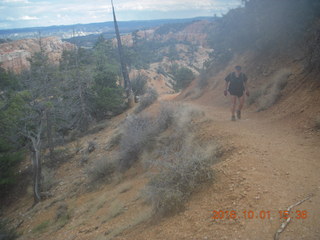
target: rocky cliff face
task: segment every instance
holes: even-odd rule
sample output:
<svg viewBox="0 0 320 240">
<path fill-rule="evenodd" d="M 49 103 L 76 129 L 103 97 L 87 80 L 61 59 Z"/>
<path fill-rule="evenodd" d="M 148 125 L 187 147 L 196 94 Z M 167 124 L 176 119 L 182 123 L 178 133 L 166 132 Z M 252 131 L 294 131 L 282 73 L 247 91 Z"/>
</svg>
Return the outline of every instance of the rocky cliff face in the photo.
<svg viewBox="0 0 320 240">
<path fill-rule="evenodd" d="M 170 26 L 168 26 L 168 30 L 164 30 L 164 32 L 162 32 L 161 28 L 165 28 L 167 25 L 155 28 L 144 30 L 140 30 L 137 32 L 137 36 L 142 39 L 150 41 L 154 40 L 164 42 L 171 40 L 176 40 L 181 42 L 185 41 L 190 43 L 194 45 L 207 46 L 207 36 L 206 29 L 211 23 L 208 21 L 195 21 L 197 22 L 191 23 L 180 29 L 170 29 Z M 133 38 L 132 34 L 121 35 L 122 42 L 124 45 L 131 46 L 133 45 Z M 116 39 L 113 39 L 113 42 L 116 46 Z"/>
<path fill-rule="evenodd" d="M 28 60 L 33 54 L 40 51 L 40 44 L 39 39 L 25 39 L 21 40 L 0 44 L 0 66 L 5 69 L 18 73 L 30 67 L 30 64 Z M 64 50 L 71 50 L 75 46 L 68 42 L 64 42 L 60 39 L 56 37 L 49 37 L 41 39 L 41 44 L 45 53 L 47 53 L 50 61 L 53 63 L 58 63 Z"/>
</svg>

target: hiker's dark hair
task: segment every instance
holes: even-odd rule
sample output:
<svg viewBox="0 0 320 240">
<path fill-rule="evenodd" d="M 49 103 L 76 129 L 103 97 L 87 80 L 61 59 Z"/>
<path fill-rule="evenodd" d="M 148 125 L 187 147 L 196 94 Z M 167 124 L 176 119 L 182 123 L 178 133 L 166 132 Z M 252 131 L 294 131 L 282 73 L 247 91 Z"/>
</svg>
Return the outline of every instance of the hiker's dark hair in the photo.
<svg viewBox="0 0 320 240">
<path fill-rule="evenodd" d="M 238 65 L 236 66 L 235 67 L 236 70 L 241 70 L 243 68 L 239 65 Z"/>
</svg>

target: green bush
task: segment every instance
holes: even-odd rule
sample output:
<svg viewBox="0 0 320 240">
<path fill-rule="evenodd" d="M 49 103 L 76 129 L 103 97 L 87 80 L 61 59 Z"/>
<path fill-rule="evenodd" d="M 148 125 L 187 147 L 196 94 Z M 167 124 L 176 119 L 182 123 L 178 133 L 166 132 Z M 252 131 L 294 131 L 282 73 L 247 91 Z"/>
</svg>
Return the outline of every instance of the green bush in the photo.
<svg viewBox="0 0 320 240">
<path fill-rule="evenodd" d="M 12 152 L 14 153 L 7 152 L 3 152 L 1 153 L 0 154 L 0 192 L 6 191 L 15 183 L 16 179 L 16 172 L 15 170 L 17 165 L 23 158 L 23 154 L 20 152 Z"/>
<path fill-rule="evenodd" d="M 131 80 L 132 90 L 135 96 L 139 96 L 145 94 L 146 90 L 147 78 L 147 76 L 141 74 L 137 74 L 139 75 L 137 76 Z"/>
<path fill-rule="evenodd" d="M 106 117 L 109 111 L 110 112 L 115 115 L 120 113 L 125 109 L 124 100 L 124 93 L 123 89 L 119 87 L 115 88 L 103 87 L 95 86 L 95 94 L 93 98 L 93 107 L 92 111 L 94 116 L 98 119 L 102 119 Z"/>
<path fill-rule="evenodd" d="M 48 220 L 46 221 L 45 221 L 41 223 L 32 229 L 32 232 L 35 233 L 42 233 L 49 227 L 51 222 Z"/>
<path fill-rule="evenodd" d="M 194 80 L 195 76 L 193 72 L 189 68 L 185 67 L 180 67 L 177 65 L 173 65 L 171 69 L 171 73 L 173 77 L 174 82 L 174 86 L 173 86 L 175 91 L 178 91 L 185 88 Z"/>
</svg>

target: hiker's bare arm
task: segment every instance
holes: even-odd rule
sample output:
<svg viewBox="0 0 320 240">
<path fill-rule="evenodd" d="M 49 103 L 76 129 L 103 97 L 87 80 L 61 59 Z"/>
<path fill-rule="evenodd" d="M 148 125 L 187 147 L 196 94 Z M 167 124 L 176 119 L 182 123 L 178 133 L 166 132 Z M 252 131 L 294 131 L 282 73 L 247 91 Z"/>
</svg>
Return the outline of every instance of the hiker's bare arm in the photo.
<svg viewBox="0 0 320 240">
<path fill-rule="evenodd" d="M 247 86 L 247 82 L 246 81 L 243 83 L 245 91 L 247 91 L 248 90 Z"/>
<path fill-rule="evenodd" d="M 229 83 L 227 80 L 225 83 L 225 91 L 229 90 L 228 89 Z"/>
<path fill-rule="evenodd" d="M 244 87 L 246 95 L 249 96 L 249 91 L 247 83 L 247 81 L 244 82 Z"/>
<path fill-rule="evenodd" d="M 227 91 L 229 83 L 230 82 L 226 81 L 225 86 L 224 95 L 227 96 L 228 95 L 228 91 Z"/>
</svg>

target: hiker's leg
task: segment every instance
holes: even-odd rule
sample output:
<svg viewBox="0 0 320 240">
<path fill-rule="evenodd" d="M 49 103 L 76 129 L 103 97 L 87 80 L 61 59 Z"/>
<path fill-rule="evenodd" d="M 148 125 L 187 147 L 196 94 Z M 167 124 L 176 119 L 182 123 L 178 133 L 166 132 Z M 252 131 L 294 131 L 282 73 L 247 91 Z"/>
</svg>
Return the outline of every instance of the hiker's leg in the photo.
<svg viewBox="0 0 320 240">
<path fill-rule="evenodd" d="M 231 105 L 232 103 L 231 108 L 231 112 L 232 116 L 236 116 L 235 115 L 236 108 L 237 96 L 231 95 Z"/>
<path fill-rule="evenodd" d="M 237 111 L 237 118 L 240 119 L 241 119 L 241 111 L 243 107 L 244 103 L 244 96 L 240 96 L 242 97 L 238 97 L 239 103 L 239 105 Z"/>
<path fill-rule="evenodd" d="M 243 94 L 240 98 L 239 96 L 239 105 L 238 110 L 241 111 L 244 105 L 244 102 L 245 98 Z"/>
</svg>

